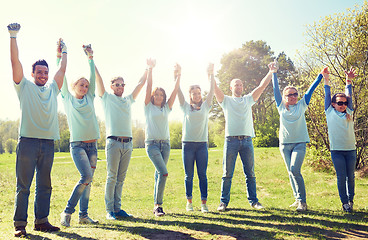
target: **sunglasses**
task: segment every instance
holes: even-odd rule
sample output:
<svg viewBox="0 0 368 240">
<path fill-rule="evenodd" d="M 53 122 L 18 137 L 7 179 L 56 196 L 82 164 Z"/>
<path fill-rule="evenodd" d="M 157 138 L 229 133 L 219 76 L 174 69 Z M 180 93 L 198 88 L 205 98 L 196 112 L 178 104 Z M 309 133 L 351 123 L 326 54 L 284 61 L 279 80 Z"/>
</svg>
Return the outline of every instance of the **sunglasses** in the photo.
<svg viewBox="0 0 368 240">
<path fill-rule="evenodd" d="M 113 86 L 118 87 L 125 87 L 125 85 L 123 82 L 122 84 L 116 83 L 117 84 L 113 84 Z"/>
<path fill-rule="evenodd" d="M 346 105 L 347 107 L 348 103 L 347 101 L 345 102 L 340 101 L 335 103 L 339 106 Z"/>
<path fill-rule="evenodd" d="M 298 93 L 297 92 L 290 94 L 284 96 L 289 97 L 298 97 Z"/>
</svg>

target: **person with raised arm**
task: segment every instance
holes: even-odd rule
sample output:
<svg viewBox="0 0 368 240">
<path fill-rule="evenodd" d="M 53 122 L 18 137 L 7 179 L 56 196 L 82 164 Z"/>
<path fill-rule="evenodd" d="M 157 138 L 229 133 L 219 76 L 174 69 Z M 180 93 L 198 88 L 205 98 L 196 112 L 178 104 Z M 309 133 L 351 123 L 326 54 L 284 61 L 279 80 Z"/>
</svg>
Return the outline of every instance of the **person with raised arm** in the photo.
<svg viewBox="0 0 368 240">
<path fill-rule="evenodd" d="M 295 201 L 290 207 L 296 208 L 297 211 L 302 212 L 307 210 L 306 193 L 304 180 L 301 173 L 301 169 L 306 153 L 306 143 L 310 142 L 305 116 L 305 111 L 306 111 L 313 93 L 315 89 L 322 80 L 322 73 L 327 69 L 324 69 L 316 78 L 300 101 L 298 101 L 298 90 L 292 86 L 286 86 L 283 91 L 283 96 L 281 96 L 276 72 L 273 73 L 273 88 L 276 105 L 280 116 L 279 141 L 279 146 L 280 152 L 284 160 L 287 170 Z"/>
<path fill-rule="evenodd" d="M 145 132 L 145 139 L 146 151 L 148 156 L 156 168 L 155 174 L 154 193 L 154 214 L 159 217 L 165 215 L 162 207 L 163 201 L 163 196 L 166 182 L 168 175 L 167 164 L 170 153 L 170 138 L 168 116 L 172 109 L 180 84 L 180 65 L 176 64 L 174 74 L 176 76 L 175 81 L 175 86 L 168 100 L 166 100 L 166 94 L 164 88 L 156 87 L 152 92 L 152 69 L 155 67 L 156 61 L 152 59 L 147 59 L 148 71 L 148 75 L 146 87 L 145 108 L 146 127 Z"/>
<path fill-rule="evenodd" d="M 90 69 L 90 77 L 89 81 L 83 77 L 72 83 L 72 93 L 69 92 L 66 78 L 64 78 L 64 82 L 61 90 L 61 94 L 68 122 L 70 133 L 70 150 L 72 158 L 80 174 L 80 179 L 75 186 L 64 210 L 61 214 L 61 226 L 70 227 L 71 218 L 71 214 L 75 212 L 75 208 L 79 201 L 79 224 L 97 224 L 98 221 L 91 219 L 88 214 L 89 200 L 92 182 L 97 163 L 97 140 L 100 136 L 99 129 L 94 107 L 95 89 L 95 66 L 93 58 L 93 52 L 90 45 L 83 46 L 84 51 L 88 57 L 88 61 Z"/>
<path fill-rule="evenodd" d="M 122 209 L 121 208 L 121 199 L 124 182 L 127 172 L 133 149 L 132 136 L 131 107 L 145 83 L 146 81 L 148 69 L 146 69 L 143 75 L 132 93 L 123 97 L 124 90 L 126 85 L 124 79 L 121 77 L 116 77 L 111 80 L 110 87 L 113 93 L 106 92 L 101 75 L 96 67 L 96 76 L 97 92 L 102 101 L 105 115 L 106 133 L 106 145 L 107 175 L 105 190 L 105 202 L 107 214 L 106 217 L 109 220 L 114 220 L 132 216 Z"/>
<path fill-rule="evenodd" d="M 252 107 L 259 98 L 271 80 L 271 74 L 277 70 L 275 62 L 268 64 L 269 71 L 256 88 L 249 94 L 242 96 L 244 90 L 243 83 L 240 79 L 233 79 L 230 83 L 230 89 L 232 93 L 232 96 L 225 95 L 219 87 L 215 84 L 215 96 L 218 102 L 223 109 L 225 118 L 225 138 L 223 154 L 223 174 L 222 179 L 220 204 L 217 210 L 222 212 L 225 211 L 230 201 L 230 190 L 237 157 L 239 153 L 243 166 L 243 170 L 246 178 L 247 194 L 248 200 L 251 206 L 255 209 L 262 209 L 264 208 L 258 200 L 256 192 L 256 179 L 254 171 L 254 150 L 252 140 L 255 135 L 253 126 Z"/>
<path fill-rule="evenodd" d="M 38 60 L 32 66 L 32 73 L 33 81 L 29 81 L 24 77 L 22 65 L 19 59 L 19 53 L 17 43 L 17 35 L 20 29 L 20 24 L 16 23 L 12 23 L 7 26 L 10 36 L 10 52 L 14 86 L 19 99 L 21 114 L 19 134 L 19 139 L 16 152 L 16 188 L 14 220 L 15 236 L 19 237 L 27 235 L 26 229 L 28 214 L 27 214 L 30 189 L 35 171 L 36 175 L 34 211 L 35 218 L 34 223 L 34 230 L 39 231 L 59 231 L 60 229 L 50 224 L 48 220 L 50 208 L 50 201 L 52 189 L 51 184 L 51 173 L 54 157 L 54 141 L 59 139 L 59 131 L 57 107 L 57 96 L 63 83 L 67 62 L 67 49 L 65 44 L 60 38 L 57 45 L 57 50 L 58 54 L 61 58 L 61 64 L 52 81 L 48 82 L 49 69 L 46 60 Z"/>
<path fill-rule="evenodd" d="M 210 63 L 207 70 L 208 74 L 208 79 L 210 82 L 210 90 L 205 101 L 203 101 L 201 94 L 201 89 L 199 85 L 193 85 L 189 87 L 189 93 L 190 103 L 186 102 L 183 93 L 179 87 L 178 97 L 182 111 L 184 112 L 182 144 L 182 155 L 185 174 L 185 188 L 187 201 L 186 208 L 187 211 L 193 211 L 192 197 L 194 168 L 194 164 L 196 164 L 200 190 L 201 194 L 201 210 L 204 214 L 209 211 L 207 205 L 208 188 L 207 177 L 208 153 L 208 122 L 209 112 L 211 108 L 214 91 L 215 80 L 214 77 L 214 65 Z"/>
<path fill-rule="evenodd" d="M 356 152 L 356 143 L 354 129 L 353 114 L 352 91 L 352 81 L 356 76 L 355 69 L 351 68 L 349 71 L 345 71 L 346 77 L 346 82 L 345 93 L 336 93 L 331 97 L 330 83 L 328 71 L 324 72 L 323 75 L 325 82 L 325 112 L 327 121 L 329 140 L 330 144 L 331 158 L 336 172 L 337 180 L 337 185 L 343 211 L 350 213 L 353 211 L 354 198 L 355 194 L 355 171 L 357 155 Z"/>
</svg>

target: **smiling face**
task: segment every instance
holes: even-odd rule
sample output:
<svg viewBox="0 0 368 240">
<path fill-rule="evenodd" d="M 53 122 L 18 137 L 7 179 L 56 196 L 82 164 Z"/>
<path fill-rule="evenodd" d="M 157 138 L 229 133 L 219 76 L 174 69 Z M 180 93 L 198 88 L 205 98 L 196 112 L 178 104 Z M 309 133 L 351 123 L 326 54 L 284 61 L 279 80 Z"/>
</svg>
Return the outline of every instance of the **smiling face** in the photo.
<svg viewBox="0 0 368 240">
<path fill-rule="evenodd" d="M 166 95 L 163 89 L 161 88 L 156 88 L 153 92 L 151 96 L 151 102 L 156 106 L 163 107 L 163 106 L 166 102 Z"/>
<path fill-rule="evenodd" d="M 125 83 L 124 83 L 123 79 L 119 78 L 117 80 L 113 81 L 111 85 L 111 89 L 112 89 L 115 95 L 121 97 L 124 92 Z"/>
<path fill-rule="evenodd" d="M 348 102 L 346 97 L 337 96 L 336 98 L 336 102 L 332 102 L 332 106 L 339 112 L 345 112 L 347 107 Z"/>
<path fill-rule="evenodd" d="M 283 98 L 286 104 L 289 105 L 293 105 L 297 104 L 298 100 L 298 94 L 297 90 L 293 87 L 286 87 L 283 92 Z"/>
<path fill-rule="evenodd" d="M 83 78 L 81 78 L 74 83 L 73 88 L 75 95 L 76 98 L 81 99 L 87 94 L 89 86 L 89 83 L 87 79 Z"/>
<path fill-rule="evenodd" d="M 34 83 L 39 86 L 43 86 L 47 83 L 48 79 L 48 67 L 43 65 L 36 65 L 35 68 L 34 72 L 30 75 L 34 78 Z"/>
<path fill-rule="evenodd" d="M 202 101 L 201 90 L 199 87 L 193 87 L 192 89 L 191 87 L 190 93 L 190 97 L 191 103 L 196 104 L 198 104 Z"/>
<path fill-rule="evenodd" d="M 244 90 L 242 81 L 239 79 L 233 79 L 230 84 L 230 89 L 232 93 L 232 96 L 239 97 L 241 97 L 243 90 Z"/>
</svg>

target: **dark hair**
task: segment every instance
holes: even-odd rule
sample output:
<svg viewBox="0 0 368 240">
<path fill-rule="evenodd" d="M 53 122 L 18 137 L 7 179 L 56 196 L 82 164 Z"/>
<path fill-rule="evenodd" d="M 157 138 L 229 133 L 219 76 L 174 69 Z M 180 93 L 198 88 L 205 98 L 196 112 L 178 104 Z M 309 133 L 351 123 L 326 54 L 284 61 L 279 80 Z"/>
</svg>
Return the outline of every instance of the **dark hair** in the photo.
<svg viewBox="0 0 368 240">
<path fill-rule="evenodd" d="M 151 103 L 154 104 L 154 96 L 157 90 L 158 92 L 158 90 L 162 91 L 162 92 L 164 96 L 164 98 L 161 104 L 161 108 L 162 107 L 165 105 L 166 101 L 166 94 L 164 89 L 160 87 L 156 87 L 152 92 L 151 97 Z"/>
<path fill-rule="evenodd" d="M 36 66 L 39 65 L 46 66 L 48 69 L 48 65 L 47 62 L 43 59 L 36 61 L 32 66 L 32 73 L 36 72 L 35 71 Z"/>
<path fill-rule="evenodd" d="M 113 84 L 117 81 L 120 80 L 122 80 L 124 84 L 125 82 L 123 78 L 124 77 L 117 76 L 119 77 L 115 77 L 110 81 L 112 85 Z"/>
<path fill-rule="evenodd" d="M 343 97 L 347 99 L 345 100 L 349 100 L 349 96 L 348 96 L 344 93 L 337 93 L 334 95 L 333 96 L 331 100 L 332 103 L 336 103 L 336 98 L 339 97 Z"/>
<path fill-rule="evenodd" d="M 191 94 L 191 91 L 195 89 L 199 89 L 201 92 L 201 89 L 199 85 L 191 85 L 189 88 L 189 94 Z M 199 107 L 202 105 L 203 101 L 202 98 L 198 104 Z M 190 103 L 191 105 L 194 104 L 191 97 L 190 98 Z"/>
</svg>

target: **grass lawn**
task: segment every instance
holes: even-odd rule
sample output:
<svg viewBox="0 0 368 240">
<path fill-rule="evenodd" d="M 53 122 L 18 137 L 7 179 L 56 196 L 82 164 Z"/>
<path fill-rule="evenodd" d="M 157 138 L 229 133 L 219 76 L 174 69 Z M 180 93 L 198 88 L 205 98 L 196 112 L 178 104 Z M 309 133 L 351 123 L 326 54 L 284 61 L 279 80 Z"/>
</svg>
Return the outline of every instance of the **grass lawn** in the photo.
<svg viewBox="0 0 368 240">
<path fill-rule="evenodd" d="M 181 150 L 172 150 L 168 165 L 169 173 L 164 196 L 164 210 L 167 214 L 159 219 L 153 215 L 153 181 L 154 167 L 143 149 L 134 149 L 123 190 L 122 202 L 124 209 L 135 217 L 120 221 L 108 221 L 105 217 L 104 190 L 106 175 L 105 153 L 99 150 L 99 159 L 92 187 L 89 209 L 89 215 L 93 218 L 99 220 L 100 224 L 92 226 L 78 224 L 78 213 L 73 214 L 70 228 L 61 227 L 61 231 L 56 233 L 45 233 L 33 231 L 33 215 L 34 186 L 32 186 L 28 214 L 27 239 L 175 239 L 336 239 L 368 239 L 368 178 L 356 178 L 355 212 L 351 214 L 343 213 L 338 195 L 335 175 L 326 173 L 315 172 L 305 164 L 302 169 L 307 191 L 308 212 L 299 213 L 287 206 L 294 202 L 288 176 L 278 148 L 255 148 L 255 168 L 257 179 L 257 194 L 261 203 L 265 206 L 265 210 L 254 210 L 249 206 L 246 195 L 246 187 L 240 159 L 238 159 L 232 183 L 231 198 L 227 211 L 222 213 L 216 211 L 220 200 L 222 168 L 222 148 L 212 148 L 209 152 L 208 179 L 209 188 L 208 205 L 210 213 L 204 214 L 200 212 L 200 196 L 197 176 L 194 180 L 193 197 L 194 211 L 188 213 L 185 209 L 186 202 L 184 186 L 184 172 L 181 157 Z M 60 226 L 59 219 L 74 186 L 79 179 L 79 174 L 71 158 L 69 153 L 56 153 L 52 174 L 53 189 L 49 219 L 51 223 Z M 0 206 L 0 239 L 13 239 L 13 220 L 15 185 L 15 154 L 1 154 L 0 159 L 0 195 L 2 204 Z"/>
</svg>

